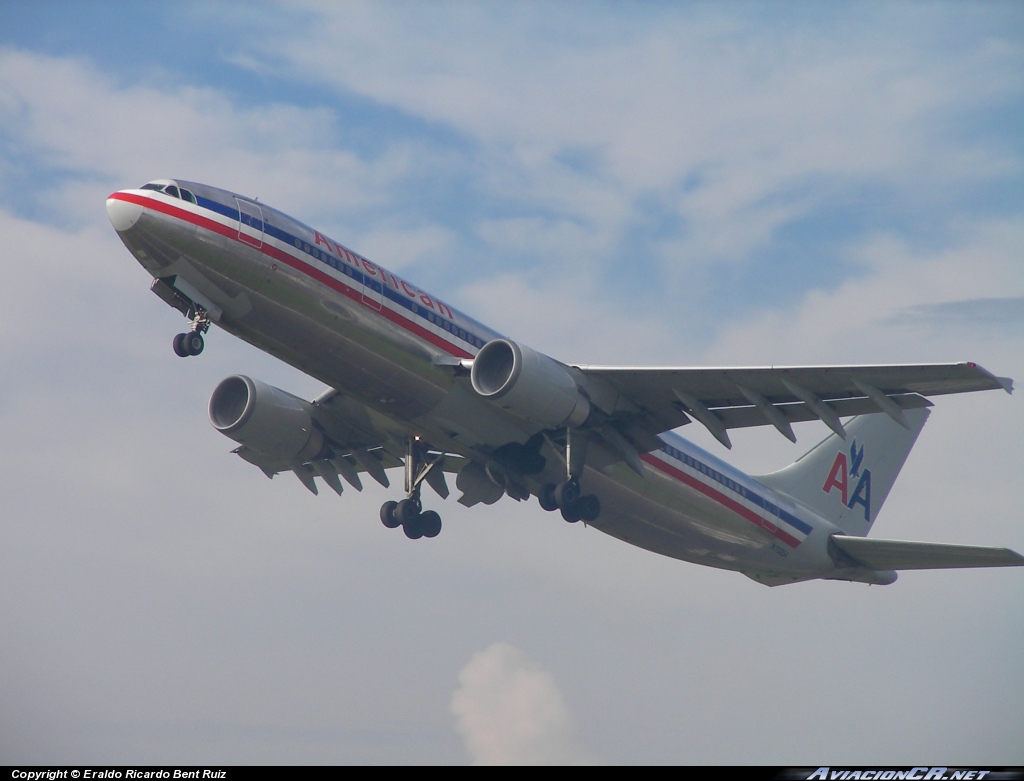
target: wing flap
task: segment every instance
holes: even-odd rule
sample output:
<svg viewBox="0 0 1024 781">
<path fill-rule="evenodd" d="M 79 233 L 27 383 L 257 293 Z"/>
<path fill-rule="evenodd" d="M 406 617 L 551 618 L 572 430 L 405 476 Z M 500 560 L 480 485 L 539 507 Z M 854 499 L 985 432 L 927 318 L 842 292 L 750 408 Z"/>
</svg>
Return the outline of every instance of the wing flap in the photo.
<svg viewBox="0 0 1024 781">
<path fill-rule="evenodd" d="M 830 553 L 842 563 L 852 563 L 876 570 L 901 570 L 1024 566 L 1024 557 L 1012 550 L 1004 548 L 889 540 L 848 536 L 836 534 L 830 538 Z"/>
<path fill-rule="evenodd" d="M 382 448 L 373 448 L 359 450 L 350 448 L 338 454 L 329 462 L 332 466 L 323 467 L 329 473 L 336 472 L 348 480 L 350 475 L 393 468 L 403 465 L 403 461 L 393 456 Z M 295 470 L 295 462 L 270 455 L 243 445 L 232 451 L 248 462 L 258 467 L 270 476 L 282 472 Z M 312 467 L 317 476 L 321 476 L 320 468 Z"/>
<path fill-rule="evenodd" d="M 771 424 L 757 407 L 736 407 L 713 410 L 727 428 L 742 428 Z M 879 412 L 878 406 L 870 398 L 856 398 L 829 402 L 837 417 L 848 417 Z M 789 422 L 801 422 L 819 419 L 821 417 L 804 402 L 794 404 L 779 404 L 775 406 Z M 926 398 L 916 394 L 903 394 L 890 397 L 901 409 L 913 409 L 933 406 Z"/>
</svg>

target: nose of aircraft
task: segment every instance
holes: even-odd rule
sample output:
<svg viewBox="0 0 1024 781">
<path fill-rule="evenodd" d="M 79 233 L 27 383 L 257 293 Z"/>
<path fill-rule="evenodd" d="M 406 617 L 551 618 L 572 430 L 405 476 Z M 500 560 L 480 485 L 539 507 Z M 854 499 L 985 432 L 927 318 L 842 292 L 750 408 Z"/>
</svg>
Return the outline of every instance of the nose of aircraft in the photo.
<svg viewBox="0 0 1024 781">
<path fill-rule="evenodd" d="M 106 201 L 106 208 L 110 222 L 116 231 L 121 232 L 125 231 L 132 227 L 139 218 L 142 212 L 142 206 L 127 200 L 126 201 L 119 192 L 109 196 Z"/>
</svg>

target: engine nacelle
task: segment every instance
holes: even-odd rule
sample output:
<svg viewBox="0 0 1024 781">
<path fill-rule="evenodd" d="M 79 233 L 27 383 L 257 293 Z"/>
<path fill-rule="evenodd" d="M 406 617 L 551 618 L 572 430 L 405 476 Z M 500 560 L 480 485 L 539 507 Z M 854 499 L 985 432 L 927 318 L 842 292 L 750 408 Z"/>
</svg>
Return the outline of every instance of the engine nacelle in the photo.
<svg viewBox="0 0 1024 781">
<path fill-rule="evenodd" d="M 477 393 L 516 415 L 549 428 L 580 425 L 589 417 L 590 405 L 586 397 L 582 395 L 574 379 L 566 368 L 547 356 L 528 347 L 506 339 L 497 339 L 489 342 L 480 350 L 473 362 L 471 373 L 472 386 Z"/>
<path fill-rule="evenodd" d="M 209 415 L 211 423 L 218 431 L 239 443 L 272 457 L 284 459 L 306 461 L 316 458 L 324 448 L 324 436 L 313 424 L 313 408 L 310 403 L 277 388 L 245 376 L 236 375 L 224 379 L 215 389 L 209 402 Z"/>
</svg>

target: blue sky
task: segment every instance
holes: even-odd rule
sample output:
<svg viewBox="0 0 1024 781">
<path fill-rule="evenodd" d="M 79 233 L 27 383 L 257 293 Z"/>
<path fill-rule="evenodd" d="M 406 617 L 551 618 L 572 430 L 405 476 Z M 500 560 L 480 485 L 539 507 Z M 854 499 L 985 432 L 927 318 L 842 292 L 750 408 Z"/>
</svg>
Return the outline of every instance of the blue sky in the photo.
<svg viewBox="0 0 1024 781">
<path fill-rule="evenodd" d="M 534 505 L 499 504 L 484 513 L 445 508 L 446 532 L 431 546 L 406 546 L 374 521 L 383 490 L 314 499 L 298 484 L 247 470 L 204 420 L 206 398 L 222 376 L 241 371 L 308 397 L 321 391 L 316 382 L 219 333 L 199 361 L 179 362 L 169 350 L 181 318 L 146 292 L 147 277 L 116 240 L 101 205 L 110 191 L 173 175 L 255 195 L 393 269 L 498 329 L 566 361 L 679 365 L 858 363 L 975 360 L 998 373 L 1024 379 L 1024 12 L 1017 3 L 790 4 L 32 3 L 15 0 L 0 7 L 0 225 L 7 282 L 0 296 L 5 373 L 0 381 L 5 545 L 0 555 L 0 618 L 12 639 L 0 653 L 0 754 L 11 761 L 345 762 L 608 761 L 616 763 L 938 761 L 1021 764 L 1021 584 L 1017 572 L 909 573 L 888 589 L 821 583 L 770 590 L 735 576 L 668 561 L 583 530 L 556 525 Z M 1017 488 L 1024 420 L 1017 395 L 941 400 L 878 524 L 881 536 L 1024 547 Z M 756 474 L 791 462 L 822 433 L 806 423 L 795 448 L 773 432 L 741 432 L 730 459 Z M 496 744 L 498 734 L 542 736 Z M 708 435 L 682 431 L 713 451 Z"/>
</svg>

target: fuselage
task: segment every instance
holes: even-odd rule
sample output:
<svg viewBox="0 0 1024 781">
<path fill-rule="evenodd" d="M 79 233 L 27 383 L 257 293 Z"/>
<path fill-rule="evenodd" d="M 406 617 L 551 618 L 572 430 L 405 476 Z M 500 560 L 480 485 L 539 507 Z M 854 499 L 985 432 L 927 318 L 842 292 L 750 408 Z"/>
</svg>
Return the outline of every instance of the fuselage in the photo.
<svg viewBox="0 0 1024 781">
<path fill-rule="evenodd" d="M 321 233 L 268 206 L 224 190 L 181 180 L 160 180 L 143 188 L 119 191 L 107 198 L 108 216 L 127 248 L 154 278 L 170 282 L 209 309 L 215 324 L 357 401 L 386 426 L 421 437 L 436 449 L 484 464 L 503 443 L 525 442 L 538 434 L 537 427 L 474 393 L 464 369 L 483 346 L 501 335 L 440 299 Z M 671 432 L 660 435 L 662 447 L 643 454 L 644 476 L 620 463 L 585 471 L 586 487 L 600 498 L 602 513 L 591 525 L 608 534 L 660 554 L 705 565 L 739 571 L 768 584 L 829 577 L 887 583 L 893 574 L 847 567 L 840 574 L 827 549 L 829 536 L 839 530 L 828 520 Z M 550 458 L 542 473 L 531 477 L 531 485 L 554 480 L 565 465 Z"/>
</svg>

